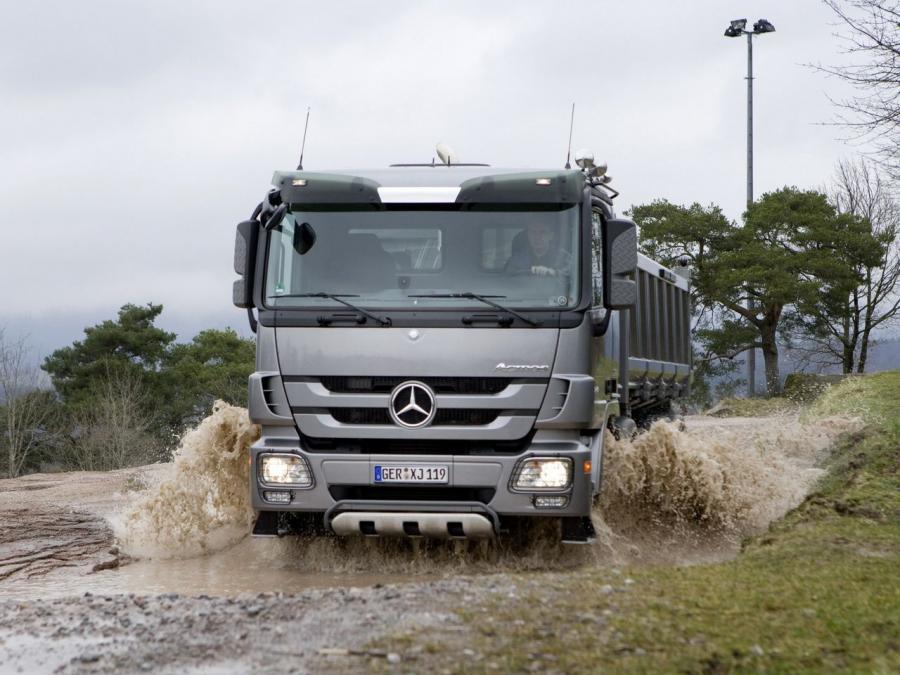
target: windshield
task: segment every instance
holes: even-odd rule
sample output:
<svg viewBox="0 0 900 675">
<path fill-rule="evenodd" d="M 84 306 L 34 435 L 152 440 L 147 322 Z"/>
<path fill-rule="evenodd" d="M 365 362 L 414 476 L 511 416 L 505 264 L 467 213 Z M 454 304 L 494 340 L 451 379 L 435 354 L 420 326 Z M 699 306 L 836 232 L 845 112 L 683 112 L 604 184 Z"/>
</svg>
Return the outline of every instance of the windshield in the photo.
<svg viewBox="0 0 900 675">
<path fill-rule="evenodd" d="M 471 307 L 481 304 L 467 297 L 421 297 L 473 293 L 492 298 L 509 307 L 556 310 L 574 306 L 578 303 L 579 233 L 579 206 L 546 210 L 511 211 L 463 210 L 312 211 L 291 213 L 271 232 L 267 257 L 266 305 L 281 307 L 334 306 L 333 298 L 307 296 L 321 292 L 349 298 L 355 306 L 397 309 Z M 315 234 L 315 244 L 302 256 L 295 247 L 304 235 L 300 226 L 307 222 Z"/>
</svg>

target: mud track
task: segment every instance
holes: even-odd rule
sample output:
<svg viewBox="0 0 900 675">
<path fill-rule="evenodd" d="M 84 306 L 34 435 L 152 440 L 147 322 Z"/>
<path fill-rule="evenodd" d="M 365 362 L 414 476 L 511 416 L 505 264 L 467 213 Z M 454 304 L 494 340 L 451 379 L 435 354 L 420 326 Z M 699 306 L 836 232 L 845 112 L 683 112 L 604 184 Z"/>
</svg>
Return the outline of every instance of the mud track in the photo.
<svg viewBox="0 0 900 675">
<path fill-rule="evenodd" d="M 61 568 L 89 568 L 92 572 L 119 566 L 118 548 L 114 546 L 112 531 L 103 520 L 89 513 L 59 509 L 36 511 L 31 509 L 0 510 L 0 582 L 13 585 L 20 580 L 48 574 Z"/>
<path fill-rule="evenodd" d="M 242 450 L 252 436 L 244 412 L 218 409 L 184 444 L 179 463 L 112 472 L 34 475 L 0 482 L 0 672 L 282 672 L 363 671 L 381 663 L 416 671 L 420 647 L 385 642 L 383 636 L 423 629 L 465 651 L 470 635 L 455 610 L 482 611 L 493 602 L 553 591 L 554 581 L 578 566 L 608 584 L 611 594 L 629 581 L 616 568 L 623 565 L 681 565 L 725 559 L 737 553 L 742 535 L 759 530 L 799 502 L 820 471 L 814 467 L 845 424 L 802 426 L 795 420 L 697 420 L 693 434 L 661 427 L 630 444 L 610 444 L 606 467 L 610 475 L 598 510 L 598 544 L 578 548 L 578 554 L 535 539 L 526 553 L 487 548 L 353 540 L 298 542 L 247 539 L 185 559 L 176 558 L 186 542 L 167 533 L 207 533 L 207 528 L 188 528 L 180 519 L 196 517 L 214 503 L 215 524 L 237 526 L 245 521 L 246 463 Z M 128 533 L 164 549 L 174 556 L 131 562 L 107 523 L 127 508 L 133 516 Z M 603 617 L 587 617 L 603 631 Z M 235 466 L 223 472 L 223 456 Z"/>
</svg>

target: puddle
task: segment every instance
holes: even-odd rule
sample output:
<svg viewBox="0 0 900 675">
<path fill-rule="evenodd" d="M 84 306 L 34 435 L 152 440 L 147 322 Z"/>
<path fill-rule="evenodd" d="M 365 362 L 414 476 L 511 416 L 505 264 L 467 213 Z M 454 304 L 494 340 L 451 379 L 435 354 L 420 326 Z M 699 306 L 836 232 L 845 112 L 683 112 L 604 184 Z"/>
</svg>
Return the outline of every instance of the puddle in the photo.
<svg viewBox="0 0 900 675">
<path fill-rule="evenodd" d="M 267 539 L 247 538 L 231 548 L 206 556 L 183 559 L 153 560 L 139 560 L 115 569 L 79 575 L 67 574 L 62 570 L 9 584 L 0 584 L 0 599 L 48 599 L 85 594 L 165 594 L 225 596 L 279 592 L 292 595 L 313 588 L 368 586 L 378 583 L 386 584 L 409 581 L 409 576 L 374 573 L 359 573 L 310 571 L 304 568 L 303 561 L 290 557 L 288 543 Z M 429 576 L 419 575 L 416 580 L 428 580 Z"/>
<path fill-rule="evenodd" d="M 531 570 L 560 570 L 591 565 L 684 565 L 725 560 L 737 554 L 743 537 L 759 532 L 801 502 L 822 472 L 820 465 L 837 436 L 860 426 L 859 420 L 830 418 L 803 425 L 796 417 L 727 419 L 689 418 L 686 431 L 671 423 L 660 423 L 628 443 L 608 439 L 604 464 L 604 490 L 593 513 L 598 538 L 593 546 L 562 546 L 554 523 L 544 520 L 499 541 L 376 540 L 359 538 L 254 539 L 247 536 L 253 517 L 248 498 L 248 449 L 259 433 L 243 409 L 218 403 L 210 416 L 185 435 L 172 464 L 145 472 L 146 490 L 112 497 L 107 475 L 73 474 L 58 479 L 52 493 L 92 512 L 94 525 L 85 522 L 82 531 L 97 539 L 81 561 L 57 554 L 59 564 L 21 571 L 4 580 L 0 554 L 0 598 L 41 598 L 93 594 L 165 594 L 229 596 L 267 592 L 297 593 L 312 588 L 359 586 Z M 59 532 L 52 532 L 50 511 L 42 521 L 50 535 L 28 525 L 30 510 L 16 510 L 26 522 L 0 527 L 0 553 L 9 548 L 9 561 L 27 544 L 30 556 L 50 549 L 61 550 L 79 543 L 79 530 L 58 518 Z M 96 564 L 116 563 L 116 544 L 135 562 L 89 574 Z M 11 505 L 5 506 L 4 517 L 15 513 Z M 116 481 L 133 480 L 123 472 Z M 116 542 L 105 521 L 111 522 Z"/>
</svg>

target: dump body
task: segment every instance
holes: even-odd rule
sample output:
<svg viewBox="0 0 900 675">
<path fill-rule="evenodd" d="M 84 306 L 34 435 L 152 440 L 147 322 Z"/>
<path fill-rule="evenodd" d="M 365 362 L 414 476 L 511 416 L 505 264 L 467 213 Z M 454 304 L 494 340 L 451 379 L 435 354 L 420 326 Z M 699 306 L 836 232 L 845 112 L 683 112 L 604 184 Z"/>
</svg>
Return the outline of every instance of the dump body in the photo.
<svg viewBox="0 0 900 675">
<path fill-rule="evenodd" d="M 428 166 L 330 173 L 276 172 L 275 187 L 252 220 L 241 224 L 236 248 L 234 304 L 257 310 L 257 371 L 250 378 L 250 416 L 263 430 L 252 450 L 251 502 L 260 515 L 255 532 L 266 535 L 301 528 L 340 534 L 472 537 L 496 536 L 521 516 L 560 518 L 564 540 L 585 541 L 591 536 L 590 509 L 601 483 L 604 433 L 611 419 L 652 404 L 657 406 L 687 392 L 690 361 L 684 280 L 644 259 L 638 262 L 634 224 L 614 219 L 608 192 L 580 171 Z M 634 304 L 642 292 L 641 282 L 649 289 L 642 308 L 655 307 L 661 320 L 630 319 L 623 303 Z"/>
</svg>

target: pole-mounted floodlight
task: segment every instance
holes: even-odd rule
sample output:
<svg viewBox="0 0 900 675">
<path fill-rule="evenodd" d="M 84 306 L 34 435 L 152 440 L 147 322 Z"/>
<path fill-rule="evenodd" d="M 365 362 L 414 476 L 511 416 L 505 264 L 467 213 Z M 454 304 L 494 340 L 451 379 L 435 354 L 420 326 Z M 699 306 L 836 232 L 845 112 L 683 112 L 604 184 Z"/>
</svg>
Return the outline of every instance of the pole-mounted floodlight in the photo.
<svg viewBox="0 0 900 675">
<path fill-rule="evenodd" d="M 739 37 L 743 34 L 747 36 L 748 57 L 747 68 L 747 206 L 753 203 L 753 100 L 752 47 L 752 38 L 757 35 L 775 32 L 775 26 L 766 19 L 760 19 L 754 23 L 752 31 L 746 30 L 747 19 L 739 19 L 731 21 L 724 34 L 727 37 Z M 748 353 L 748 395 L 753 396 L 755 392 L 755 350 L 751 349 Z M 753 309 L 752 302 L 748 301 L 748 309 Z"/>
<path fill-rule="evenodd" d="M 753 31 L 746 31 L 747 19 L 738 19 L 731 21 L 729 26 L 725 30 L 724 35 L 728 37 L 738 37 L 742 35 L 756 35 L 766 33 L 775 32 L 775 28 L 773 24 L 766 19 L 760 19 L 753 24 Z"/>
<path fill-rule="evenodd" d="M 746 19 L 740 19 L 736 20 L 731 20 L 729 27 L 725 31 L 725 36 L 730 37 L 738 37 L 743 34 L 747 21 Z"/>
</svg>

